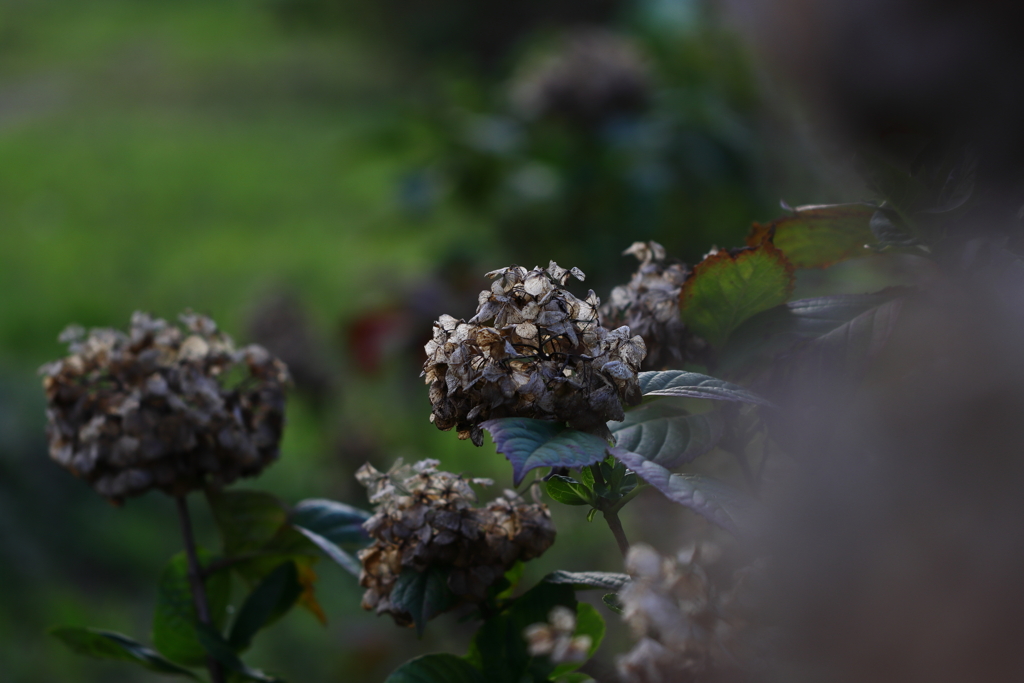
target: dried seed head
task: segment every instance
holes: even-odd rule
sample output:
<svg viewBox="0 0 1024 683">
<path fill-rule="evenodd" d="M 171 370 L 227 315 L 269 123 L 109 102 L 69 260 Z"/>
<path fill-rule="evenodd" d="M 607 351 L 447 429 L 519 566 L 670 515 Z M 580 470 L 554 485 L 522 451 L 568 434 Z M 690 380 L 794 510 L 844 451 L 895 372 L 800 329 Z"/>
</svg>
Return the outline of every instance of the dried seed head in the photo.
<svg viewBox="0 0 1024 683">
<path fill-rule="evenodd" d="M 648 65 L 636 46 L 626 38 L 604 30 L 586 29 L 568 33 L 559 49 L 540 61 L 524 69 L 511 86 L 511 98 L 517 109 L 530 118 L 559 118 L 581 125 L 594 125 L 620 115 L 640 113 L 649 104 L 652 88 Z"/>
<path fill-rule="evenodd" d="M 576 629 L 576 614 L 565 606 L 556 606 L 549 614 L 548 622 L 534 624 L 526 628 L 523 635 L 527 642 L 529 653 L 533 656 L 548 656 L 554 664 L 570 662 L 582 662 L 587 659 L 593 642 L 591 637 L 585 634 L 577 636 L 573 635 Z"/>
<path fill-rule="evenodd" d="M 459 475 L 437 470 L 437 460 L 424 460 L 412 466 L 403 466 L 400 461 L 386 474 L 366 463 L 355 476 L 367 488 L 371 502 L 376 504 L 375 514 L 363 526 L 376 542 L 358 555 L 363 565 L 359 583 L 366 589 L 362 603 L 364 608 L 391 614 L 397 624 L 406 625 L 412 622 L 412 616 L 390 602 L 390 595 L 398 576 L 407 568 L 421 573 L 432 567 L 449 568 L 448 587 L 462 600 L 473 602 L 483 600 L 489 588 L 517 561 L 526 561 L 542 555 L 554 541 L 555 531 L 546 506 L 527 503 L 510 490 L 482 508 L 471 506 L 478 499 L 470 484 L 491 484 L 490 480 L 467 480 Z"/>
<path fill-rule="evenodd" d="M 59 339 L 69 344 L 70 355 L 40 368 L 48 401 L 47 430 L 51 458 L 87 482 L 99 493 L 116 503 L 156 487 L 173 496 L 207 485 L 224 485 L 242 476 L 254 476 L 277 457 L 282 432 L 287 368 L 258 345 L 235 350 L 231 340 L 209 318 L 188 312 L 180 316 L 185 329 L 136 311 L 127 334 L 110 328 L 86 331 L 76 325 L 66 329 Z"/>
<path fill-rule="evenodd" d="M 610 331 L 599 324 L 597 311 L 600 301 L 591 289 L 586 299 L 578 299 L 563 287 L 571 275 L 582 281 L 585 275 L 577 269 L 565 270 L 552 261 L 547 269 L 512 266 L 488 273 L 494 282 L 491 288 L 480 293 L 477 314 L 467 322 L 445 315 L 434 324 L 434 337 L 426 346 L 425 380 L 430 386 L 431 420 L 440 430 L 457 429 L 461 438 L 471 438 L 478 446 L 483 442 L 479 424 L 489 419 L 514 416 L 568 422 L 569 426 L 605 435 L 607 421 L 624 419 L 622 404 L 635 405 L 642 399 L 636 375 L 647 351 L 641 336 L 632 336 L 627 326 Z"/>
<path fill-rule="evenodd" d="M 667 366 L 680 365 L 704 344 L 687 334 L 685 325 L 681 322 L 679 309 L 681 288 L 689 272 L 685 264 L 666 257 L 665 248 L 656 242 L 634 242 L 623 254 L 633 254 L 641 263 L 629 283 L 615 287 L 606 303 L 600 310 L 602 323 L 608 325 L 627 325 L 635 333 L 643 337 L 648 349 L 644 369 L 662 369 Z"/>
<path fill-rule="evenodd" d="M 638 544 L 630 548 L 625 567 L 633 579 L 619 593 L 623 609 L 623 617 L 639 641 L 633 650 L 616 660 L 621 678 L 628 683 L 658 683 L 683 680 L 689 681 L 716 680 L 715 673 L 731 669 L 744 648 L 740 644 L 745 622 L 737 616 L 738 600 L 735 594 L 743 582 L 739 580 L 730 592 L 723 594 L 717 592 L 700 566 L 694 563 L 683 564 L 676 559 L 663 557 L 649 546 Z"/>
</svg>

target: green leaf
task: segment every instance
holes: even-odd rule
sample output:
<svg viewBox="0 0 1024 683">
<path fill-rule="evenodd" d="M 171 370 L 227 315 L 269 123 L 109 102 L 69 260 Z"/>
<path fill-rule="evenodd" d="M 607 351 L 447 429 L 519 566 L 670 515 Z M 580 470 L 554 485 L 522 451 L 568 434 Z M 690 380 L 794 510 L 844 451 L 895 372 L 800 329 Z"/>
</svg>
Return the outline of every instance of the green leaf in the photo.
<svg viewBox="0 0 1024 683">
<path fill-rule="evenodd" d="M 868 223 L 876 207 L 869 204 L 855 203 L 849 204 L 804 206 L 793 209 L 791 214 L 766 224 L 754 223 L 745 243 L 750 247 L 757 247 L 768 241 L 781 251 L 795 268 L 824 268 L 846 259 L 870 255 L 874 252 L 864 247 L 875 240 Z"/>
<path fill-rule="evenodd" d="M 623 605 L 617 593 L 608 593 L 602 596 L 602 602 L 611 610 L 617 614 L 623 614 Z"/>
<path fill-rule="evenodd" d="M 519 683 L 525 677 L 529 680 L 546 681 L 554 668 L 547 658 L 534 658 L 528 652 L 523 632 L 530 625 L 548 620 L 551 609 L 559 604 L 576 611 L 577 603 L 572 586 L 541 582 L 518 598 L 499 614 L 487 620 L 475 634 L 467 660 L 482 670 L 488 683 Z"/>
<path fill-rule="evenodd" d="M 361 572 L 361 565 L 357 559 L 326 538 L 308 529 L 296 525 L 295 529 L 307 538 L 324 552 L 328 557 L 354 576 L 359 576 Z"/>
<path fill-rule="evenodd" d="M 543 578 L 544 582 L 571 586 L 577 590 L 582 590 L 598 588 L 608 590 L 618 590 L 630 580 L 629 574 L 602 572 L 571 572 L 559 570 L 550 573 Z"/>
<path fill-rule="evenodd" d="M 627 413 L 623 422 L 609 422 L 608 426 L 615 437 L 617 446 L 640 455 L 667 468 L 673 468 L 691 461 L 713 449 L 723 435 L 724 423 L 720 414 L 716 412 L 693 415 L 674 402 L 668 401 L 658 401 Z"/>
<path fill-rule="evenodd" d="M 669 499 L 694 511 L 707 519 L 737 535 L 741 534 L 751 513 L 752 502 L 745 500 L 741 494 L 716 480 L 696 474 L 675 474 L 658 464 L 650 461 L 638 454 L 619 448 L 614 448 L 609 451 L 637 473 L 639 477 L 658 490 Z"/>
<path fill-rule="evenodd" d="M 556 683 L 594 683 L 594 679 L 587 674 L 580 672 L 572 672 L 560 676 L 556 679 Z"/>
<path fill-rule="evenodd" d="M 521 561 L 517 560 L 501 579 L 498 586 L 493 586 L 488 592 L 493 591 L 493 598 L 495 602 L 502 602 L 510 598 L 521 580 L 525 569 L 525 564 Z"/>
<path fill-rule="evenodd" d="M 462 658 L 449 654 L 428 654 L 411 660 L 402 665 L 397 669 L 386 679 L 385 683 L 486 683 L 486 679 L 479 670 Z"/>
<path fill-rule="evenodd" d="M 503 418 L 484 421 L 480 426 L 490 432 L 499 453 L 503 453 L 512 465 L 514 485 L 519 486 L 528 471 L 541 467 L 557 467 L 580 468 L 602 461 L 606 456 L 607 442 L 595 435 L 567 428 L 562 423 L 525 418 Z"/>
<path fill-rule="evenodd" d="M 271 573 L 250 593 L 234 621 L 228 641 L 234 651 L 243 651 L 249 647 L 255 634 L 288 611 L 299 597 L 303 589 L 298 579 L 298 572 L 294 562 L 286 561 Z"/>
<path fill-rule="evenodd" d="M 191 671 L 175 664 L 154 651 L 119 633 L 96 629 L 76 627 L 58 627 L 50 630 L 50 634 L 57 638 L 76 654 L 101 659 L 108 659 L 136 663 L 153 672 L 169 675 L 179 675 L 199 680 L 197 676 Z"/>
<path fill-rule="evenodd" d="M 592 508 L 588 513 L 586 519 L 588 522 L 592 522 L 598 510 L 596 508 Z"/>
<path fill-rule="evenodd" d="M 598 611 L 590 604 L 583 602 L 578 602 L 576 610 L 577 624 L 574 636 L 586 635 L 591 637 L 591 645 L 588 651 L 588 660 L 595 653 L 600 646 L 606 631 L 605 621 Z M 550 675 L 550 679 L 558 679 L 568 674 L 581 666 L 585 662 L 570 662 L 558 665 Z"/>
<path fill-rule="evenodd" d="M 295 506 L 291 515 L 291 524 L 313 532 L 339 546 L 351 544 L 365 545 L 370 539 L 368 534 L 363 528 L 363 523 L 372 516 L 372 513 L 335 501 L 323 499 L 312 499 L 302 501 Z"/>
<path fill-rule="evenodd" d="M 874 238 L 875 246 L 883 248 L 887 247 L 896 248 L 908 248 L 917 246 L 921 244 L 920 240 L 911 232 L 902 219 L 894 210 L 886 208 L 879 208 L 872 216 L 870 220 L 870 228 Z"/>
<path fill-rule="evenodd" d="M 790 297 L 794 283 L 793 266 L 780 251 L 769 242 L 754 249 L 740 250 L 735 256 L 728 251 L 721 251 L 709 256 L 696 266 L 684 284 L 681 293 L 681 317 L 692 331 L 702 337 L 714 348 L 721 348 L 734 329 L 747 319 L 757 313 L 783 303 Z"/>
<path fill-rule="evenodd" d="M 410 614 L 416 626 L 418 634 L 422 633 L 427 621 L 455 606 L 456 598 L 448 586 L 449 570 L 434 566 L 422 573 L 409 568 L 403 570 L 392 589 L 391 600 L 393 607 Z"/>
<path fill-rule="evenodd" d="M 546 483 L 546 491 L 551 498 L 560 503 L 568 505 L 585 505 L 590 504 L 591 494 L 585 485 L 569 477 L 554 474 Z"/>
<path fill-rule="evenodd" d="M 199 666 L 205 663 L 206 652 L 196 638 L 195 627 L 198 621 L 188 575 L 188 563 L 185 551 L 174 556 L 165 567 L 159 579 L 157 601 L 152 626 L 152 640 L 156 649 L 170 660 L 191 666 Z M 223 626 L 230 597 L 230 573 L 221 571 L 206 578 L 205 585 L 210 617 L 215 627 L 219 629 Z M 199 560 L 202 565 L 208 564 L 210 555 L 200 549 Z"/>
<path fill-rule="evenodd" d="M 739 402 L 768 406 L 772 406 L 772 403 L 737 385 L 702 374 L 677 370 L 642 372 L 637 375 L 643 396 L 661 396 L 686 397 Z"/>
<path fill-rule="evenodd" d="M 208 655 L 220 663 L 228 670 L 245 680 L 251 680 L 260 683 L 284 683 L 282 680 L 268 675 L 263 672 L 248 666 L 241 660 L 231 647 L 217 631 L 208 625 L 202 624 L 196 624 L 196 637 Z"/>
<path fill-rule="evenodd" d="M 720 356 L 720 368 L 730 370 L 743 367 L 756 361 L 773 358 L 808 340 L 827 334 L 865 312 L 910 292 L 907 288 L 893 287 L 872 294 L 840 295 L 797 300 L 764 312 L 753 317 L 736 330 Z"/>
<path fill-rule="evenodd" d="M 237 556 L 262 550 L 288 522 L 288 511 L 282 502 L 274 496 L 265 492 L 245 489 L 225 491 L 208 491 L 208 497 L 213 515 L 222 536 L 225 554 L 229 556 Z"/>
</svg>

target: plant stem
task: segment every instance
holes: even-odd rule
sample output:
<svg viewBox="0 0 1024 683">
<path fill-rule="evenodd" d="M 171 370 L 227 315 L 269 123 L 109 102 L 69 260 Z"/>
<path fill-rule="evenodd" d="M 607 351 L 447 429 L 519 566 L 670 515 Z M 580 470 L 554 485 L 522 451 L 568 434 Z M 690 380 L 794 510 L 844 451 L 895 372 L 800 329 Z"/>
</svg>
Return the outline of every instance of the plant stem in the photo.
<svg viewBox="0 0 1024 683">
<path fill-rule="evenodd" d="M 188 564 L 188 577 L 195 606 L 198 620 L 201 624 L 211 625 L 209 609 L 203 578 L 203 573 L 198 560 L 195 541 L 187 502 L 184 495 L 175 496 Z M 225 683 L 224 673 L 220 663 L 208 654 L 207 665 L 212 683 Z"/>
<path fill-rule="evenodd" d="M 617 513 L 614 509 L 602 510 L 603 515 L 617 542 L 621 554 L 625 557 L 628 552 L 630 547 Z"/>
<path fill-rule="evenodd" d="M 594 477 L 595 483 L 599 485 L 603 488 L 607 489 L 607 486 L 600 468 L 600 464 L 595 464 L 590 466 L 590 469 Z"/>
</svg>

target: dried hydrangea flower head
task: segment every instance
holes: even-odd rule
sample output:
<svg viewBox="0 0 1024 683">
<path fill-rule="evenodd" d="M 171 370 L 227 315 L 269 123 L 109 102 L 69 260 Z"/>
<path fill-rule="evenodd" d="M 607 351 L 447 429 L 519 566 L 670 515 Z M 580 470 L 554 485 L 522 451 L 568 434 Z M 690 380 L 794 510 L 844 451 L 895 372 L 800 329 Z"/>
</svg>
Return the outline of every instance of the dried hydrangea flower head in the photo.
<svg viewBox="0 0 1024 683">
<path fill-rule="evenodd" d="M 375 543 L 357 554 L 363 566 L 359 584 L 367 589 L 362 602 L 364 609 L 375 609 L 378 614 L 389 613 L 400 626 L 412 624 L 412 614 L 391 601 L 391 593 L 399 576 L 405 571 L 423 572 L 434 567 L 448 571 L 447 586 L 462 601 L 476 602 L 485 599 L 489 587 L 499 580 L 515 562 L 533 559 L 547 550 L 554 541 L 555 531 L 546 505 L 525 503 L 514 491 L 505 491 L 503 496 L 480 508 L 472 506 L 478 500 L 470 484 L 488 485 L 492 481 L 480 479 L 467 480 L 459 475 L 437 470 L 438 460 L 424 460 L 412 466 L 403 466 L 400 460 L 388 473 L 382 473 L 366 463 L 355 476 L 368 490 L 370 501 L 376 505 L 375 514 L 363 525 Z"/>
<path fill-rule="evenodd" d="M 680 319 L 680 295 L 682 286 L 689 273 L 686 264 L 667 258 L 665 248 L 657 242 L 634 242 L 623 254 L 635 256 L 641 263 L 629 283 L 615 287 L 606 303 L 600 310 L 602 322 L 608 325 L 628 325 L 633 332 L 643 337 L 648 349 L 644 369 L 662 369 L 667 366 L 682 364 L 686 359 L 687 347 L 696 344 L 699 340 L 686 338 L 686 327 Z"/>
<path fill-rule="evenodd" d="M 566 35 L 561 46 L 541 60 L 527 66 L 514 81 L 510 94 L 513 105 L 528 118 L 559 118 L 584 126 L 599 124 L 617 116 L 636 114 L 644 110 L 650 102 L 652 87 L 649 65 L 635 44 L 626 38 L 605 30 L 589 28 L 576 30 Z"/>
<path fill-rule="evenodd" d="M 155 488 L 176 496 L 206 485 L 224 485 L 242 476 L 254 476 L 277 457 L 284 419 L 285 389 L 289 379 L 285 365 L 257 345 L 237 350 L 210 318 L 190 313 L 180 316 L 185 329 L 137 311 L 127 333 L 112 329 L 84 330 L 73 325 L 59 337 L 69 344 L 70 355 L 40 368 L 47 400 L 49 450 L 52 459 L 86 481 L 99 493 L 115 503 Z"/>
<path fill-rule="evenodd" d="M 434 338 L 424 347 L 428 358 L 423 368 L 433 407 L 431 421 L 441 430 L 457 429 L 460 439 L 471 438 L 476 445 L 482 444 L 481 422 L 494 418 L 521 417 L 567 422 L 571 427 L 606 435 L 606 421 L 624 419 L 622 404 L 635 405 L 642 399 L 636 375 L 647 351 L 641 336 L 632 336 L 628 327 L 609 330 L 598 324 L 598 298 L 591 289 L 585 299 L 579 299 L 563 287 L 571 275 L 582 281 L 585 275 L 577 269 L 565 270 L 552 261 L 547 269 L 512 266 L 487 273 L 493 286 L 479 294 L 477 314 L 467 322 L 444 315 L 434 325 Z"/>
<path fill-rule="evenodd" d="M 525 629 L 523 637 L 527 640 L 529 655 L 534 656 L 548 656 L 553 664 L 586 661 L 593 643 L 591 636 L 585 634 L 574 636 L 577 626 L 575 612 L 564 606 L 556 606 L 549 614 L 548 622 L 533 624 Z"/>
<path fill-rule="evenodd" d="M 626 560 L 626 568 L 632 579 L 619 593 L 624 618 L 639 641 L 631 651 L 616 659 L 621 680 L 627 683 L 674 683 L 678 681 L 711 681 L 736 667 L 737 641 L 746 623 L 735 614 L 735 589 L 725 594 L 718 594 L 699 565 L 684 558 L 664 558 L 648 545 L 638 544 L 631 547 Z"/>
</svg>

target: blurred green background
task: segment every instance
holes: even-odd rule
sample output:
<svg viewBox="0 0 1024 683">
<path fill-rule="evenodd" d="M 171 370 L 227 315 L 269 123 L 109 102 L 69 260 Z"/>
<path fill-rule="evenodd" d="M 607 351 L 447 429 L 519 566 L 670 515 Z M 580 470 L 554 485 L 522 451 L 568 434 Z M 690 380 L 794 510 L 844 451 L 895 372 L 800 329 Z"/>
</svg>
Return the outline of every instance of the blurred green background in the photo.
<svg viewBox="0 0 1024 683">
<path fill-rule="evenodd" d="M 600 297 L 627 278 L 635 263 L 618 255 L 634 240 L 657 239 L 691 263 L 713 245 L 738 246 L 751 221 L 773 218 L 780 197 L 794 204 L 842 199 L 834 177 L 814 171 L 815 148 L 778 99 L 769 101 L 744 51 L 711 8 L 695 0 L 525 2 L 501 11 L 467 0 L 275 0 L 24 0 L 0 0 L 0 586 L 0 679 L 17 682 L 156 680 L 141 669 L 74 658 L 44 632 L 59 624 L 105 627 L 147 641 L 156 577 L 180 544 L 170 499 L 155 493 L 114 509 L 47 459 L 43 434 L 44 400 L 34 369 L 64 352 L 56 337 L 66 324 L 125 327 L 134 309 L 172 318 L 187 307 L 209 314 L 240 342 L 261 341 L 293 363 L 297 380 L 281 459 L 261 479 L 237 484 L 270 490 L 288 502 L 323 496 L 367 506 L 351 475 L 366 459 L 384 469 L 396 458 L 440 457 L 446 469 L 495 478 L 497 491 L 511 483 L 507 465 L 488 443 L 480 450 L 430 426 L 427 392 L 417 375 L 431 320 L 443 313 L 469 318 L 486 271 L 514 262 L 530 266 L 553 259 L 583 268 Z M 378 681 L 408 656 L 443 649 L 463 653 L 471 628 L 445 616 L 418 642 L 414 633 L 360 610 L 356 581 L 322 561 L 318 594 L 330 621 L 325 629 L 305 612 L 296 612 L 257 638 L 249 660 L 292 681 Z M 528 568 L 534 580 L 553 568 L 618 570 L 620 561 L 608 530 L 586 523 L 579 508 L 554 509 L 563 542 Z M 556 58 L 579 34 L 610 55 L 606 83 L 598 68 Z M 627 518 L 630 534 L 673 549 L 679 538 Z M 216 549 L 217 538 L 199 498 L 193 502 L 201 543 Z M 597 75 L 590 91 L 576 92 L 574 83 Z M 661 513 L 649 502 L 632 515 Z"/>
</svg>

